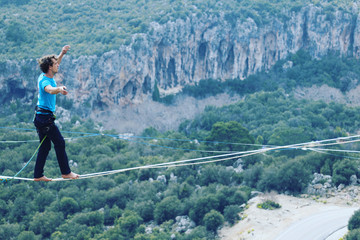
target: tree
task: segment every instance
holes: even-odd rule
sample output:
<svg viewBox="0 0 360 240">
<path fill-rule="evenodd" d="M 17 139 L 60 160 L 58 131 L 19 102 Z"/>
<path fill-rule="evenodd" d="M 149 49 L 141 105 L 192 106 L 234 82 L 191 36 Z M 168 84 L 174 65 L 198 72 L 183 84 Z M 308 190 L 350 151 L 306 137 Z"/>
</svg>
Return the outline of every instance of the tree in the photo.
<svg viewBox="0 0 360 240">
<path fill-rule="evenodd" d="M 35 232 L 29 231 L 24 231 L 20 233 L 17 239 L 18 240 L 36 240 L 37 238 L 34 233 Z"/>
<path fill-rule="evenodd" d="M 154 219 L 159 223 L 161 223 L 165 221 L 173 219 L 181 213 L 182 209 L 182 205 L 179 199 L 175 196 L 171 196 L 164 198 L 161 202 L 157 204 L 155 209 L 154 212 Z"/>
<path fill-rule="evenodd" d="M 21 222 L 22 221 L 24 216 L 27 216 L 30 212 L 31 211 L 30 206 L 30 200 L 22 196 L 19 196 L 19 197 L 15 199 L 13 207 L 10 208 L 10 219 L 17 222 Z"/>
<path fill-rule="evenodd" d="M 62 239 L 90 239 L 94 234 L 95 233 L 100 233 L 102 229 L 103 228 L 92 227 L 88 227 L 85 225 L 79 224 L 74 221 L 70 220 L 72 219 L 67 219 L 64 224 L 60 225 L 56 230 L 58 230 L 51 235 L 51 239 L 61 240 Z M 84 230 L 88 232 L 84 234 Z M 84 235 L 88 235 L 85 238 Z"/>
<path fill-rule="evenodd" d="M 352 230 L 347 233 L 344 239 L 347 240 L 360 240 L 360 229 L 354 229 L 356 230 Z"/>
<path fill-rule="evenodd" d="M 117 220 L 120 216 L 121 218 L 122 213 L 123 213 L 121 209 L 119 209 L 116 205 L 111 208 L 111 209 L 106 205 L 104 209 L 104 225 L 110 226 L 114 224 L 115 220 Z"/>
<path fill-rule="evenodd" d="M 311 58 L 310 54 L 306 51 L 302 49 L 298 51 L 294 54 L 292 54 L 290 55 L 290 59 L 294 64 L 295 65 L 302 65 L 311 60 Z"/>
<path fill-rule="evenodd" d="M 224 218 L 222 214 L 215 210 L 211 210 L 210 212 L 205 215 L 203 221 L 205 226 L 207 230 L 211 231 L 216 232 L 219 227 L 223 225 L 224 221 Z"/>
<path fill-rule="evenodd" d="M 123 214 L 121 218 L 117 219 L 119 220 L 117 221 L 120 227 L 122 234 L 123 235 L 127 237 L 133 238 L 136 233 L 136 229 L 138 228 L 142 221 L 142 218 L 136 213 L 132 211 L 126 210 Z"/>
<path fill-rule="evenodd" d="M 44 211 L 46 206 L 50 205 L 56 198 L 55 194 L 50 190 L 49 189 L 45 189 L 40 192 L 39 193 L 35 198 L 34 202 L 36 206 L 38 209 L 38 211 L 42 212 Z"/>
<path fill-rule="evenodd" d="M 212 183 L 217 182 L 218 178 L 218 169 L 219 167 L 215 165 L 206 165 L 201 168 L 201 173 L 199 177 L 200 184 L 203 185 L 208 185 Z M 221 165 L 220 167 L 222 167 Z"/>
<path fill-rule="evenodd" d="M 98 226 L 98 225 L 102 226 L 104 222 L 104 215 L 102 212 L 98 211 L 94 211 L 90 212 L 84 213 L 79 213 L 75 215 L 72 219 L 72 221 L 74 221 L 80 224 L 88 226 Z"/>
<path fill-rule="evenodd" d="M 339 161 L 333 164 L 333 177 L 332 179 L 335 185 L 343 184 L 348 185 L 350 182 L 350 177 L 353 175 L 358 175 L 359 173 L 358 169 L 356 167 L 352 161 L 348 159 L 344 159 L 346 160 Z"/>
<path fill-rule="evenodd" d="M 232 225 L 237 221 L 241 219 L 239 215 L 240 210 L 241 210 L 239 206 L 237 205 L 228 205 L 230 206 L 226 206 L 224 210 L 224 219 L 230 223 Z"/>
<path fill-rule="evenodd" d="M 157 81 L 155 81 L 154 88 L 152 95 L 152 100 L 155 101 L 159 102 L 161 99 L 159 90 L 158 86 Z"/>
<path fill-rule="evenodd" d="M 234 204 L 239 205 L 246 203 L 248 200 L 248 196 L 246 192 L 238 189 L 234 192 L 233 196 L 230 197 L 228 201 L 229 201 L 230 204 Z"/>
<path fill-rule="evenodd" d="M 25 29 L 23 25 L 17 22 L 12 22 L 7 28 L 5 35 L 7 40 L 20 44 L 27 41 L 28 39 L 28 33 L 26 29 Z"/>
<path fill-rule="evenodd" d="M 212 210 L 218 210 L 220 204 L 219 200 L 215 194 L 210 194 L 206 196 L 202 196 L 197 199 L 195 199 L 195 203 L 192 203 L 192 206 L 189 212 L 189 217 L 198 224 L 202 223 L 203 217 L 204 217 L 206 213 L 210 212 Z"/>
<path fill-rule="evenodd" d="M 194 189 L 193 188 L 193 187 L 186 182 L 183 182 L 180 187 L 179 192 L 178 194 L 180 199 L 186 198 L 190 196 L 192 193 Z"/>
<path fill-rule="evenodd" d="M 311 135 L 308 130 L 303 127 L 289 128 L 291 127 L 280 127 L 276 129 L 275 129 L 273 134 L 270 136 L 268 144 L 272 145 L 281 146 L 279 145 L 293 144 L 303 142 L 307 142 L 311 140 Z"/>
<path fill-rule="evenodd" d="M 261 178 L 263 174 L 264 170 L 264 167 L 261 165 L 257 164 L 251 168 L 244 171 L 244 181 L 246 185 L 250 187 L 254 187 L 255 188 L 258 182 Z"/>
<path fill-rule="evenodd" d="M 153 201 L 149 200 L 145 201 L 134 202 L 132 207 L 131 205 L 131 209 L 139 214 L 140 217 L 146 222 L 150 221 L 154 219 L 154 213 L 155 205 Z"/>
<path fill-rule="evenodd" d="M 213 125 L 210 134 L 206 139 L 208 142 L 207 144 L 209 148 L 213 148 L 217 150 L 241 151 L 245 150 L 250 148 L 245 144 L 254 144 L 255 140 L 249 133 L 250 132 L 239 123 L 234 121 L 229 122 L 218 122 Z"/>
<path fill-rule="evenodd" d="M 78 203 L 72 198 L 70 197 L 63 197 L 60 201 L 59 208 L 64 214 L 66 218 L 69 214 L 73 214 L 78 211 L 79 207 Z"/>
<path fill-rule="evenodd" d="M 62 213 L 58 212 L 52 212 L 46 211 L 42 213 L 37 213 L 33 216 L 32 220 L 29 225 L 31 226 L 28 228 L 36 234 L 40 234 L 45 238 L 50 237 L 53 232 L 54 232 L 56 228 L 62 224 L 64 218 Z"/>
<path fill-rule="evenodd" d="M 281 185 L 281 181 L 279 175 L 279 171 L 278 167 L 270 167 L 265 170 L 257 184 L 257 188 L 261 191 L 265 192 L 269 192 L 273 190 L 279 190 Z"/>
<path fill-rule="evenodd" d="M 144 129 L 141 135 L 141 136 L 148 137 L 156 137 L 160 134 L 158 130 L 157 130 L 153 127 L 149 127 L 145 129 Z"/>
<path fill-rule="evenodd" d="M 21 231 L 21 225 L 16 223 L 17 224 L 6 224 L 0 225 L 0 239 L 16 239 L 16 237 Z"/>
<path fill-rule="evenodd" d="M 218 198 L 219 204 L 218 211 L 223 212 L 223 211 L 227 205 L 241 205 L 247 202 L 249 193 L 247 193 L 245 188 L 233 187 L 221 186 L 223 187 L 218 186 L 217 189 L 216 194 L 217 200 Z"/>
<path fill-rule="evenodd" d="M 349 230 L 360 229 L 360 210 L 355 211 L 354 213 L 349 220 L 348 224 L 348 228 Z"/>
<path fill-rule="evenodd" d="M 18 5 L 16 6 L 27 4 L 31 1 L 29 0 L 0 0 L 0 5 L 11 4 Z"/>
<path fill-rule="evenodd" d="M 7 212 L 8 212 L 9 208 L 5 201 L 1 199 L 0 200 L 0 216 L 6 216 Z"/>
<path fill-rule="evenodd" d="M 189 234 L 185 234 L 185 236 L 181 239 L 186 240 L 195 240 L 212 239 L 216 239 L 213 233 L 208 231 L 207 231 L 206 227 L 202 226 L 198 226 L 192 230 Z"/>
<path fill-rule="evenodd" d="M 301 193 L 303 189 L 307 186 L 310 181 L 310 176 L 311 172 L 303 166 L 305 165 L 301 163 L 296 159 L 292 161 L 289 161 L 280 167 L 280 169 L 278 174 L 280 186 L 279 185 L 279 190 L 286 191 L 288 191 L 292 193 Z"/>
</svg>

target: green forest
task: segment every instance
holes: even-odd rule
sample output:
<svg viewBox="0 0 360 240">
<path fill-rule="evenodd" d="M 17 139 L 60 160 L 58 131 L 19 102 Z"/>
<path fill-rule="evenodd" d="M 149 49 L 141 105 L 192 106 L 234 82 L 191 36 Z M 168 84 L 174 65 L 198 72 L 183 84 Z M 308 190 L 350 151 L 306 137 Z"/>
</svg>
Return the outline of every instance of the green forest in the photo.
<svg viewBox="0 0 360 240">
<path fill-rule="evenodd" d="M 352 56 L 344 57 L 332 52 L 320 59 L 313 59 L 304 49 L 275 64 L 270 70 L 257 73 L 243 80 L 237 79 L 205 79 L 193 86 L 186 86 L 181 93 L 161 98 L 159 92 L 154 91 L 152 99 L 171 106 L 180 94 L 202 99 L 225 92 L 242 96 L 242 101 L 221 107 L 208 106 L 203 113 L 181 123 L 178 129 L 162 132 L 150 125 L 138 136 L 123 136 L 114 130 L 102 130 L 101 123 L 72 114 L 70 122 L 61 122 L 60 129 L 66 139 L 66 147 L 72 170 L 80 174 L 85 174 L 132 168 L 136 169 L 110 175 L 69 181 L 42 183 L 5 179 L 0 179 L 0 239 L 33 240 L 129 239 L 144 240 L 162 239 L 199 240 L 218 239 L 218 230 L 225 225 L 230 225 L 246 220 L 246 216 L 241 215 L 255 191 L 267 192 L 274 191 L 296 196 L 303 194 L 315 173 L 330 174 L 334 188 L 340 184 L 349 185 L 351 175 L 360 177 L 358 153 L 345 153 L 340 150 L 359 150 L 359 143 L 343 144 L 328 147 L 339 152 L 317 152 L 306 149 L 286 148 L 210 163 L 138 169 L 142 166 L 194 159 L 205 159 L 213 156 L 246 151 L 256 151 L 269 147 L 339 138 L 358 134 L 360 129 L 360 108 L 334 102 L 316 101 L 296 98 L 293 93 L 294 88 L 327 85 L 346 93 L 360 84 L 360 61 Z M 57 51 L 70 42 L 74 50 L 72 56 L 99 55 L 123 45 L 129 45 L 134 33 L 152 33 L 150 22 L 154 21 L 162 24 L 179 19 L 185 20 L 191 16 L 224 14 L 226 20 L 231 23 L 251 17 L 258 25 L 266 24 L 270 16 L 287 20 L 283 8 L 298 11 L 307 4 L 321 5 L 331 19 L 336 9 L 350 11 L 352 0 L 325 1 L 311 0 L 248 1 L 242 0 L 210 1 L 192 0 L 117 0 L 84 2 L 79 0 L 0 0 L 0 64 L 7 60 L 34 59 L 46 53 Z M 0 107 L 0 175 L 32 178 L 35 159 L 31 161 L 39 144 L 37 134 L 32 122 L 36 98 L 30 104 L 14 99 Z M 44 167 L 46 176 L 56 178 L 61 175 L 53 148 Z M 354 216 L 347 240 L 357 239 L 360 235 L 360 226 Z M 183 229 L 177 231 L 179 215 L 194 223 L 188 233 Z M 60 97 L 57 105 L 71 111 L 72 102 Z M 293 67 L 286 69 L 282 66 L 290 61 Z"/>
<path fill-rule="evenodd" d="M 239 214 L 243 211 L 254 190 L 265 192 L 275 191 L 295 195 L 302 194 L 315 173 L 331 175 L 334 186 L 350 184 L 350 175 L 360 176 L 358 168 L 359 158 L 356 153 L 323 153 L 293 149 L 283 149 L 246 157 L 213 163 L 175 167 L 139 169 L 107 176 L 63 182 L 38 183 L 13 180 L 2 181 L 0 185 L 0 208 L 1 214 L 0 239 L 171 239 L 216 239 L 218 229 L 225 224 L 233 224 L 242 220 Z M 237 103 L 221 107 L 208 106 L 203 113 L 191 120 L 184 121 L 177 130 L 161 132 L 150 126 L 139 136 L 122 136 L 112 130 L 100 132 L 101 123 L 83 119 L 74 114 L 71 120 L 60 125 L 67 142 L 67 150 L 73 172 L 83 174 L 122 169 L 210 156 L 227 153 L 256 150 L 266 146 L 279 146 L 356 135 L 360 128 L 360 108 L 337 103 L 297 99 L 291 93 L 291 72 L 282 72 L 277 65 L 267 72 L 262 72 L 242 81 L 233 79 L 233 83 L 244 84 L 240 89 L 249 89 L 250 79 L 273 79 L 276 74 L 284 74 L 276 89 L 267 89 L 265 84 L 253 91 L 240 93 L 245 97 Z M 38 145 L 37 134 L 32 124 L 33 108 L 18 101 L 14 101 L 0 110 L 0 172 L 6 176 L 14 176 L 30 159 Z M 297 72 L 296 77 L 304 78 L 316 68 L 319 75 L 334 76 L 322 82 L 346 91 L 333 73 L 333 67 L 328 67 L 330 61 L 339 66 L 337 72 L 346 75 L 351 69 L 354 74 L 358 73 L 358 63 L 352 58 L 343 58 L 330 55 L 322 60 L 312 60 L 306 53 L 300 52 L 289 59 L 303 59 L 293 67 Z M 60 177 L 55 154 L 52 150 L 45 166 L 45 174 L 49 177 Z M 190 233 L 176 231 L 176 216 L 186 216 L 196 224 Z M 201 93 L 208 85 L 220 84 L 213 80 L 209 80 L 183 94 Z M 337 150 L 357 150 L 360 144 L 354 143 L 330 147 Z M 32 178 L 34 162 L 31 162 L 18 176 Z M 241 165 L 243 171 L 234 171 Z M 308 86 L 309 82 L 303 82 L 304 86 Z M 311 74 L 315 79 L 318 74 Z M 209 94 L 216 95 L 217 91 Z"/>
<path fill-rule="evenodd" d="M 0 0 L 0 62 L 9 59 L 21 59 L 38 58 L 43 55 L 55 52 L 66 44 L 71 43 L 74 50 L 72 56 L 91 55 L 100 55 L 107 51 L 117 49 L 122 45 L 127 45 L 131 43 L 133 33 L 147 33 L 151 35 L 152 30 L 150 26 L 151 21 L 162 24 L 179 19 L 185 20 L 194 15 L 218 16 L 223 13 L 226 20 L 232 24 L 239 20 L 243 21 L 250 17 L 259 25 L 265 25 L 273 16 L 285 20 L 289 17 L 283 10 L 299 11 L 302 7 L 310 3 L 324 7 L 324 12 L 331 18 L 335 13 L 336 8 L 351 12 L 352 0 L 325 1 L 315 0 L 280 0 L 276 1 L 256 0 L 249 1 L 243 0 L 228 0 L 224 1 L 210 0 L 205 1 L 199 0 L 187 0 L 183 1 L 171 0 L 110 0 L 106 1 L 94 0 L 85 2 L 81 0 L 46 1 L 42 0 Z"/>
</svg>

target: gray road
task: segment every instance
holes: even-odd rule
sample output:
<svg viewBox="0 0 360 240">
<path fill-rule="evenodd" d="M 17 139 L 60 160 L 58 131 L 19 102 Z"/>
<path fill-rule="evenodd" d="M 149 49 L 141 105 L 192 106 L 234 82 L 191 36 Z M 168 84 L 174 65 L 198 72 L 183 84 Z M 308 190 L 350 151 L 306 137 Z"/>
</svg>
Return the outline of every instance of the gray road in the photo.
<svg viewBox="0 0 360 240">
<path fill-rule="evenodd" d="M 317 214 L 302 220 L 292 225 L 279 236 L 274 240 L 329 240 L 331 235 L 341 229 L 347 226 L 348 221 L 353 214 L 359 208 L 341 208 L 343 209 L 332 210 Z"/>
</svg>

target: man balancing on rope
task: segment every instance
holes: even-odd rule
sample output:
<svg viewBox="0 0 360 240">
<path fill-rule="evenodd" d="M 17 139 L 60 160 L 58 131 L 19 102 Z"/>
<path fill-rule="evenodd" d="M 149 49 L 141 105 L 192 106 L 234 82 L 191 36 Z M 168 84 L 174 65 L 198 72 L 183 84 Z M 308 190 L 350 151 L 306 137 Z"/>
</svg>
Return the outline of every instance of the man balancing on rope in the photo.
<svg viewBox="0 0 360 240">
<path fill-rule="evenodd" d="M 54 111 L 55 112 L 56 95 L 59 94 L 67 95 L 68 93 L 65 86 L 58 87 L 54 79 L 54 75 L 58 72 L 58 68 L 64 55 L 65 55 L 70 48 L 71 47 L 67 45 L 63 47 L 59 56 L 51 55 L 45 56 L 38 60 L 39 66 L 42 72 L 38 79 L 38 86 L 39 90 L 38 99 L 34 121 L 41 143 L 37 157 L 34 172 L 34 181 L 50 181 L 53 179 L 45 177 L 43 173 L 45 162 L 51 147 L 51 142 L 53 142 L 59 166 L 62 174 L 62 178 L 69 179 L 75 179 L 79 178 L 79 175 L 71 172 L 68 161 L 68 158 L 65 149 L 65 142 L 58 128 L 54 123 L 55 119 Z"/>
</svg>

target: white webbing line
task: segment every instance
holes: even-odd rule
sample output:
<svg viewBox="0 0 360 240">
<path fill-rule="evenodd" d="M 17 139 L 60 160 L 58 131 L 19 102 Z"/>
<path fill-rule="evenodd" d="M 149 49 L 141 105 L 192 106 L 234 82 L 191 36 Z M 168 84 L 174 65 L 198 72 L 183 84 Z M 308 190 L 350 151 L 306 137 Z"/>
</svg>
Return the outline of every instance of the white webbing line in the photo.
<svg viewBox="0 0 360 240">
<path fill-rule="evenodd" d="M 0 143 L 22 143 L 35 142 L 39 142 L 39 140 L 29 140 L 17 141 L 13 140 L 15 141 L 9 140 L 0 140 Z"/>
<path fill-rule="evenodd" d="M 309 148 L 307 149 L 315 151 L 330 152 L 338 152 L 353 153 L 360 153 L 360 151 L 355 150 L 351 150 L 337 149 L 321 148 Z"/>
<path fill-rule="evenodd" d="M 148 165 L 115 170 L 93 173 L 88 174 L 80 175 L 78 179 L 93 178 L 93 177 L 109 175 L 133 170 L 142 169 L 152 168 L 175 167 L 181 166 L 196 165 L 224 161 L 237 158 L 244 157 L 261 153 L 282 149 L 290 148 L 306 150 L 310 150 L 314 151 L 313 147 L 319 146 L 332 145 L 336 145 L 360 141 L 360 139 L 348 141 L 343 141 L 334 143 L 326 144 L 319 144 L 325 142 L 348 139 L 352 138 L 359 137 L 360 135 L 356 135 L 358 136 L 353 136 L 330 139 L 320 141 L 295 144 L 283 146 L 278 146 L 270 148 L 266 148 L 255 150 L 227 154 L 211 156 L 199 158 L 183 160 L 163 163 Z M 30 181 L 34 181 L 34 179 L 28 178 L 14 177 L 4 176 L 0 176 L 0 180 L 9 180 L 13 179 Z M 72 180 L 72 179 L 55 178 L 51 181 L 59 181 Z M 207 159 L 221 158 L 219 157 L 227 157 L 215 160 L 196 162 Z M 233 156 L 229 158 L 228 156 Z"/>
<path fill-rule="evenodd" d="M 139 169 L 150 168 L 176 167 L 182 166 L 197 165 L 217 162 L 229 160 L 237 158 L 245 157 L 256 154 L 260 153 L 264 153 L 268 151 L 272 151 L 286 148 L 301 149 L 303 145 L 310 144 L 308 143 L 304 143 L 300 144 L 295 144 L 283 146 L 278 146 L 270 148 L 265 148 L 257 150 L 248 151 L 235 153 L 231 154 L 228 154 L 213 156 L 185 160 L 156 164 L 129 168 L 109 171 L 81 175 L 80 178 L 89 178 L 97 176 L 103 176 L 122 172 Z M 236 156 L 214 160 L 198 162 L 192 162 L 201 160 L 210 159 L 227 156 L 236 155 Z M 306 148 L 301 150 L 308 150 L 306 149 L 313 150 L 309 148 Z M 345 142 L 337 143 L 338 144 L 342 144 Z M 312 143 L 314 142 L 309 142 Z"/>
<path fill-rule="evenodd" d="M 86 174 L 79 177 L 79 179 L 89 178 L 99 176 L 103 176 L 133 170 L 151 168 L 175 167 L 183 166 L 196 165 L 224 161 L 247 156 L 254 155 L 260 153 L 287 148 L 292 148 L 296 149 L 303 148 L 300 146 L 309 145 L 313 146 L 314 142 L 309 142 L 307 143 L 295 144 L 283 146 L 279 146 L 271 148 L 267 148 L 256 150 L 228 154 L 198 158 L 171 162 L 156 164 L 144 166 L 135 167 L 123 169 L 108 171 L 103 172 Z M 193 162 L 194 161 L 217 158 L 220 157 L 230 156 L 235 154 L 236 156 L 214 160 L 198 162 Z M 358 140 L 354 140 L 346 142 L 341 142 L 333 143 L 332 145 L 349 143 L 354 142 L 360 141 L 360 139 L 356 139 Z M 325 140 L 316 142 L 315 143 L 325 142 L 329 141 L 333 141 L 336 139 Z M 353 138 L 354 136 L 346 138 Z M 307 150 L 306 148 L 301 150 Z M 312 151 L 313 149 L 308 148 Z M 193 163 L 187 163 L 191 162 Z M 343 139 L 345 138 L 340 138 Z"/>
<path fill-rule="evenodd" d="M 199 158 L 183 160 L 163 163 L 149 165 L 143 166 L 134 167 L 122 169 L 107 171 L 80 175 L 78 179 L 93 178 L 93 177 L 109 175 L 128 171 L 141 169 L 154 168 L 172 167 L 177 166 L 196 165 L 201 164 L 228 160 L 241 157 L 252 155 L 263 152 L 270 151 L 270 149 L 259 149 L 261 150 L 256 150 L 227 154 L 211 156 Z M 34 179 L 28 178 L 13 177 L 5 176 L 0 176 L 0 180 L 3 179 L 11 180 L 12 179 L 21 180 L 34 181 Z M 187 163 L 189 162 L 198 161 L 208 159 L 212 159 L 221 157 L 225 157 L 227 156 L 232 156 L 232 157 L 224 158 L 216 160 L 199 162 L 197 163 Z M 72 179 L 55 178 L 51 181 L 61 181 L 72 180 Z M 180 163 L 184 163 L 182 164 L 180 165 Z M 237 155 L 233 156 L 232 155 Z"/>
<path fill-rule="evenodd" d="M 80 178 L 88 178 L 94 176 L 101 176 L 113 174 L 117 173 L 122 172 L 139 169 L 154 168 L 160 168 L 172 166 L 182 166 L 179 164 L 184 163 L 182 164 L 187 163 L 187 165 L 193 165 L 196 163 L 188 163 L 190 162 L 194 162 L 209 159 L 219 158 L 221 157 L 234 156 L 233 157 L 226 158 L 222 158 L 214 161 L 221 161 L 242 157 L 248 154 L 256 154 L 261 152 L 265 152 L 263 148 L 259 150 L 255 150 L 240 152 L 227 154 L 211 156 L 198 158 L 182 160 L 177 161 L 154 164 L 143 166 L 134 167 L 123 169 L 107 171 L 95 173 L 85 174 L 80 176 Z M 202 163 L 209 163 L 212 161 L 205 161 Z"/>
<path fill-rule="evenodd" d="M 346 144 L 350 143 L 359 142 L 360 140 L 360 139 L 354 139 L 356 140 L 351 140 L 347 141 L 339 142 L 332 143 L 322 144 L 321 143 L 314 146 L 309 145 L 311 146 L 309 147 L 318 147 L 327 146 L 338 145 L 343 144 L 347 143 Z M 342 138 L 338 140 L 343 140 Z"/>
</svg>

